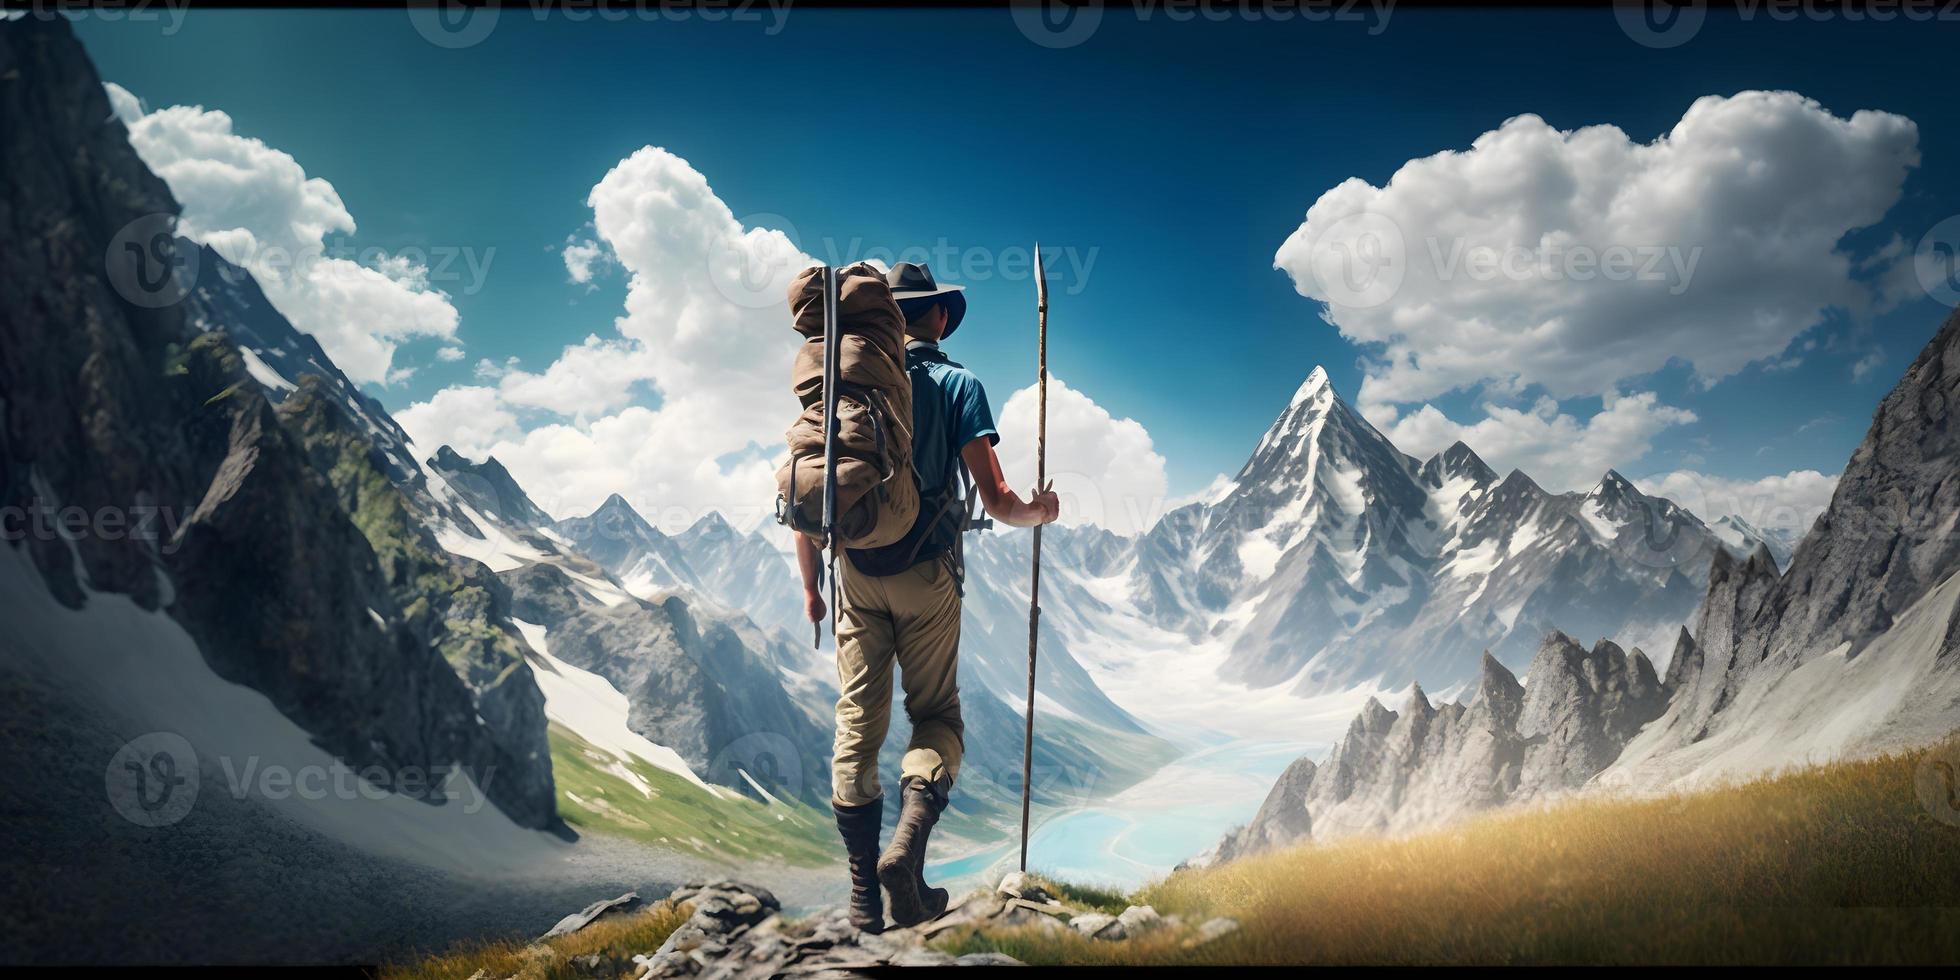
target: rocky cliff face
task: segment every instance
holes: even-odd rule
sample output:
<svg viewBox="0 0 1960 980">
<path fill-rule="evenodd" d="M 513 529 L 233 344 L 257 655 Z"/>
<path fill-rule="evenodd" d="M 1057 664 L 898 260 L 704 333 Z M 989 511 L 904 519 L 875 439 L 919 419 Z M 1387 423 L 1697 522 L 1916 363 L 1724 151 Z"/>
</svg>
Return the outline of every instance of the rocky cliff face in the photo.
<svg viewBox="0 0 1960 980">
<path fill-rule="evenodd" d="M 1955 572 L 1960 570 L 1960 433 L 1953 424 L 1955 400 L 1960 397 L 1960 314 L 1951 315 L 1879 406 L 1867 435 L 1850 459 L 1831 501 L 1780 575 L 1769 551 L 1761 549 L 1746 560 L 1719 560 L 1679 664 L 1670 664 L 1669 677 L 1681 690 L 1665 719 L 1629 746 L 1620 767 L 1632 782 L 1731 773 L 1752 765 L 1784 764 L 1792 754 L 1874 750 L 1943 735 L 1960 722 L 1960 637 L 1955 631 Z"/>
<path fill-rule="evenodd" d="M 70 507 L 97 517 L 90 533 L 22 537 L 48 589 L 71 609 L 85 606 L 91 592 L 117 592 L 181 622 L 219 675 L 257 689 L 347 763 L 395 772 L 463 767 L 514 821 L 539 828 L 556 820 L 548 760 L 526 754 L 542 737 L 541 719 L 526 720 L 521 702 L 500 711 L 495 685 L 475 687 L 413 628 L 372 544 L 325 473 L 268 398 L 236 343 L 193 297 L 195 260 L 171 234 L 177 206 L 164 185 L 136 158 L 67 22 L 29 20 L 7 24 L 0 43 L 0 166 L 7 174 L 0 210 L 0 427 L 0 504 L 32 513 Z M 510 728 L 479 718 L 485 708 Z"/>
<path fill-rule="evenodd" d="M 505 573 L 517 618 L 546 628 L 554 657 L 605 678 L 629 700 L 628 727 L 657 743 L 674 749 L 701 778 L 751 793 L 750 778 L 774 794 L 796 796 L 818 804 L 829 798 L 829 733 L 787 695 L 778 667 L 753 650 L 765 641 L 753 631 L 745 636 L 737 625 L 699 614 L 678 596 L 657 603 L 621 594 L 600 600 L 553 563 L 538 562 Z"/>
<path fill-rule="evenodd" d="M 1311 837 L 1317 839 L 1418 829 L 1509 802 L 1577 789 L 1610 764 L 1632 733 L 1665 710 L 1666 692 L 1645 655 L 1602 640 L 1590 650 L 1556 631 L 1543 641 L 1523 685 L 1493 657 L 1484 656 L 1479 683 L 1469 701 L 1433 705 L 1418 686 L 1399 713 L 1371 698 L 1323 763 L 1297 760 L 1282 777 L 1251 822 L 1223 839 L 1212 857 L 1226 860 Z"/>
<path fill-rule="evenodd" d="M 1879 407 L 1865 439 L 1850 460 L 1828 508 L 1793 555 L 1788 570 L 1779 576 L 1767 553 L 1719 566 L 1694 627 L 1702 652 L 1701 666 L 1687 678 L 1694 693 L 1679 721 L 1689 738 L 1713 722 L 1754 674 L 1776 674 L 1843 645 L 1846 657 L 1856 657 L 1871 640 L 1892 628 L 1897 617 L 1960 567 L 1960 534 L 1954 533 L 1960 500 L 1960 434 L 1951 423 L 1955 397 L 1960 395 L 1960 315 L 1950 318 Z"/>
<path fill-rule="evenodd" d="M 1718 548 L 1692 629 L 1680 628 L 1664 680 L 1643 653 L 1602 640 L 1589 651 L 1558 631 L 1546 636 L 1521 686 L 1487 653 L 1475 695 L 1467 705 L 1432 708 L 1419 690 L 1399 715 L 1371 700 L 1324 763 L 1300 761 L 1287 771 L 1253 820 L 1224 839 L 1209 857 L 1221 860 L 1312 837 L 1415 829 L 1509 802 L 1539 798 L 1599 783 L 1643 791 L 1753 773 L 1834 757 L 1925 743 L 1950 733 L 1960 722 L 1960 514 L 1960 437 L 1951 420 L 1960 389 L 1960 314 L 1951 315 L 1878 409 L 1828 508 L 1781 571 L 1766 541 L 1744 559 Z"/>
<path fill-rule="evenodd" d="M 276 409 L 283 424 L 300 438 L 316 468 L 327 475 L 343 507 L 372 547 L 404 628 L 420 649 L 437 651 L 470 691 L 479 721 L 488 728 L 496 751 L 482 763 L 509 779 L 521 781 L 518 789 L 525 798 L 553 798 L 543 698 L 526 660 L 524 643 L 509 622 L 510 597 L 502 582 L 481 563 L 443 551 L 430 531 L 416 519 L 410 499 L 390 477 L 387 455 L 364 436 L 325 380 L 309 373 Z"/>
</svg>

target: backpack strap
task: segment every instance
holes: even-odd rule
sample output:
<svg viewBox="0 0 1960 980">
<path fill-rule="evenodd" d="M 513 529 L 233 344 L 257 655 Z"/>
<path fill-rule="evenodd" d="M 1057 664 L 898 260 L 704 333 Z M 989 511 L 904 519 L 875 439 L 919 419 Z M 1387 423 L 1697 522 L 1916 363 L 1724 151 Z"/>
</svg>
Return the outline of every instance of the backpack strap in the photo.
<svg viewBox="0 0 1960 980">
<path fill-rule="evenodd" d="M 991 529 L 995 523 L 991 518 L 977 517 L 977 495 L 974 491 L 975 483 L 962 458 L 956 454 L 949 466 L 941 493 L 943 498 L 929 522 L 933 525 L 950 520 L 957 522 L 952 544 L 945 556 L 954 575 L 956 590 L 963 599 L 965 570 L 964 553 L 964 537 L 966 532 Z M 931 535 L 927 533 L 918 538 L 902 564 L 909 568 Z M 951 491 L 957 482 L 961 494 L 956 498 Z"/>
</svg>

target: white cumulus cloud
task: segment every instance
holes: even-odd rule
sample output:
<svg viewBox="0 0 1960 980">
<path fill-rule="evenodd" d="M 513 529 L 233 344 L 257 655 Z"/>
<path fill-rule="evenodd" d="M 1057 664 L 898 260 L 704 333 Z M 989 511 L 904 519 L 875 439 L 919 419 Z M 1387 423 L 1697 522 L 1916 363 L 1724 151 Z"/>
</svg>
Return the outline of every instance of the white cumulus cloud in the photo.
<svg viewBox="0 0 1960 980">
<path fill-rule="evenodd" d="M 480 459 L 493 447 L 519 434 L 517 417 L 502 405 L 495 389 L 481 386 L 454 386 L 440 391 L 428 401 L 416 403 L 394 415 L 425 454 L 432 454 L 441 445 L 450 445 L 465 456 Z"/>
<path fill-rule="evenodd" d="M 790 363 L 800 339 L 791 329 L 785 296 L 793 274 L 814 263 L 778 229 L 745 226 L 686 160 L 651 145 L 622 160 L 593 187 L 588 197 L 596 239 L 587 258 L 615 263 L 629 276 L 625 308 L 614 321 L 617 337 L 590 336 L 540 372 L 527 372 L 512 361 L 480 363 L 477 375 L 488 384 L 449 389 L 398 414 L 407 431 L 428 451 L 445 442 L 472 456 L 495 454 L 545 509 L 560 517 L 586 512 L 617 491 L 650 520 L 678 531 L 709 510 L 719 510 L 740 526 L 752 527 L 773 511 L 775 460 L 783 454 L 783 435 L 799 409 L 789 387 Z M 568 270 L 575 280 L 593 267 L 568 253 Z M 470 417 L 478 412 L 498 412 L 494 426 Z M 644 392 L 656 406 L 636 403 Z"/>
<path fill-rule="evenodd" d="M 128 129 L 132 146 L 152 170 L 162 177 L 182 206 L 178 232 L 215 249 L 220 255 L 251 272 L 271 302 L 301 330 L 313 335 L 338 365 L 358 382 L 387 383 L 405 376 L 391 364 L 399 343 L 414 337 L 452 338 L 459 318 L 446 293 L 431 287 L 426 267 L 398 256 L 381 255 L 371 267 L 330 251 L 327 236 L 355 232 L 355 220 L 329 181 L 308 175 L 291 155 L 235 131 L 228 114 L 198 106 L 173 106 L 145 113 L 136 96 L 110 82 L 107 87 L 112 108 Z"/>
<path fill-rule="evenodd" d="M 579 284 L 590 283 L 599 269 L 603 266 L 605 254 L 603 245 L 589 240 L 570 240 L 561 252 L 571 282 Z"/>
<path fill-rule="evenodd" d="M 1486 417 L 1471 425 L 1458 424 L 1430 404 L 1384 425 L 1379 414 L 1374 420 L 1401 450 L 1423 459 L 1461 440 L 1501 474 L 1519 468 L 1552 491 L 1591 487 L 1607 469 L 1623 468 L 1649 451 L 1655 436 L 1668 427 L 1697 421 L 1689 410 L 1661 404 L 1651 391 L 1626 395 L 1613 394 L 1603 399 L 1603 410 L 1585 419 L 1561 411 L 1553 399 L 1543 396 L 1528 408 L 1488 405 Z"/>
<path fill-rule="evenodd" d="M 1832 308 L 1863 309 L 1873 301 L 1870 288 L 1851 276 L 1858 261 L 1838 246 L 1846 232 L 1872 225 L 1899 199 L 1907 171 L 1919 163 L 1916 125 L 1902 116 L 1865 109 L 1843 119 L 1797 93 L 1752 91 L 1697 100 L 1669 133 L 1644 143 L 1607 124 L 1562 132 L 1535 115 L 1521 115 L 1478 137 L 1470 148 L 1408 161 L 1381 188 L 1353 178 L 1321 195 L 1274 258 L 1303 295 L 1326 303 L 1326 317 L 1345 337 L 1373 352 L 1359 401 L 1404 404 L 1487 383 L 1541 386 L 1557 397 L 1606 394 L 1621 382 L 1680 359 L 1710 383 L 1784 349 Z"/>
<path fill-rule="evenodd" d="M 629 341 L 606 341 L 592 334 L 580 345 L 568 346 L 544 372 L 534 374 L 510 364 L 498 370 L 499 391 L 508 405 L 536 408 L 573 418 L 603 415 L 629 404 L 636 387 L 651 376 L 650 356 L 642 346 Z"/>
<path fill-rule="evenodd" d="M 1750 480 L 1725 478 L 1690 470 L 1680 470 L 1648 477 L 1639 481 L 1642 491 L 1670 498 L 1709 522 L 1732 515 L 1760 528 L 1806 531 L 1827 506 L 1840 478 L 1813 470 L 1802 470 Z"/>
<path fill-rule="evenodd" d="M 1047 474 L 1063 504 L 1061 523 L 1072 525 L 1091 523 L 1125 535 L 1141 533 L 1170 507 L 1165 458 L 1155 450 L 1151 436 L 1142 424 L 1131 418 L 1116 418 L 1085 394 L 1050 375 L 1047 411 Z M 1014 392 L 1002 408 L 997 424 L 1002 436 L 997 452 L 1010 485 L 1025 497 L 1036 477 L 1035 442 L 1038 396 L 1034 385 Z"/>
</svg>

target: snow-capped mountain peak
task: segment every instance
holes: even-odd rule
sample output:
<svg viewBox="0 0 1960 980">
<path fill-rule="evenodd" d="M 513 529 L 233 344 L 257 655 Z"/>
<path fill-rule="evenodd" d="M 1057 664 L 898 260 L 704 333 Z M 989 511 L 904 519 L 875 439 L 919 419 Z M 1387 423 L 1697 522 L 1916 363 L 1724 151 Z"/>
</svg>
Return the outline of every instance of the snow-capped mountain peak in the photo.
<svg viewBox="0 0 1960 980">
<path fill-rule="evenodd" d="M 1422 463 L 1418 473 L 1424 483 L 1434 488 L 1441 488 L 1454 480 L 1467 480 L 1472 486 L 1485 487 L 1497 481 L 1497 473 L 1465 443 L 1459 440 Z"/>
<path fill-rule="evenodd" d="M 1740 556 L 1751 555 L 1758 547 L 1767 548 L 1777 568 L 1787 568 L 1797 545 L 1802 538 L 1802 533 L 1788 528 L 1761 528 L 1736 515 L 1726 515 L 1713 523 L 1709 528 L 1731 551 Z"/>
<path fill-rule="evenodd" d="M 529 498 L 505 467 L 493 455 L 480 464 L 473 463 L 448 445 L 444 445 L 426 462 L 456 491 L 487 517 L 520 527 L 546 527 L 552 519 Z"/>
<path fill-rule="evenodd" d="M 1654 499 L 1644 494 L 1629 480 L 1615 470 L 1609 469 L 1595 486 L 1585 494 L 1586 499 L 1593 502 L 1603 510 L 1617 514 L 1623 514 L 1636 507 L 1644 506 Z"/>
<path fill-rule="evenodd" d="M 621 494 L 614 492 L 586 519 L 632 528 L 646 532 L 659 533 L 654 527 L 643 518 Z"/>
<path fill-rule="evenodd" d="M 697 539 L 714 539 L 735 536 L 737 532 L 718 511 L 709 511 L 686 529 L 680 536 L 684 538 Z"/>
<path fill-rule="evenodd" d="M 1694 607 L 1715 543 L 1702 521 L 1664 498 L 1646 495 L 1618 471 L 1609 471 L 1589 492 L 1551 493 L 1515 468 L 1503 477 L 1460 440 L 1422 462 L 1408 457 L 1340 396 L 1318 368 L 1294 393 L 1223 497 L 1164 519 L 1137 546 L 1130 596 L 1157 625 L 1225 645 L 1224 677 L 1260 687 L 1289 681 L 1304 694 L 1419 676 L 1456 691 L 1477 682 L 1482 651 L 1522 668 L 1547 628 L 1664 643 Z"/>
<path fill-rule="evenodd" d="M 1329 377 L 1324 367 L 1316 365 L 1296 390 L 1289 403 L 1289 407 L 1297 406 L 1334 396 Z"/>
</svg>

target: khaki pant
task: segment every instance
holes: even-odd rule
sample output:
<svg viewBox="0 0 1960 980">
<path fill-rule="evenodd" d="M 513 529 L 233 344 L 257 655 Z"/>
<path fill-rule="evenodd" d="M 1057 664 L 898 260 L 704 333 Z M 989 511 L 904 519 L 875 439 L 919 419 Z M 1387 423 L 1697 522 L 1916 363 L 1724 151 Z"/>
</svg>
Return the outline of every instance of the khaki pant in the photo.
<svg viewBox="0 0 1960 980">
<path fill-rule="evenodd" d="M 935 779 L 944 774 L 949 780 L 958 773 L 964 742 L 956 674 L 962 604 L 948 560 L 928 560 L 894 576 L 874 577 L 858 573 L 847 558 L 838 563 L 839 590 L 837 662 L 840 684 L 832 767 L 834 801 L 849 807 L 866 804 L 882 796 L 877 756 L 890 724 L 894 665 L 898 668 L 912 734 L 901 765 L 901 775 Z"/>
</svg>

